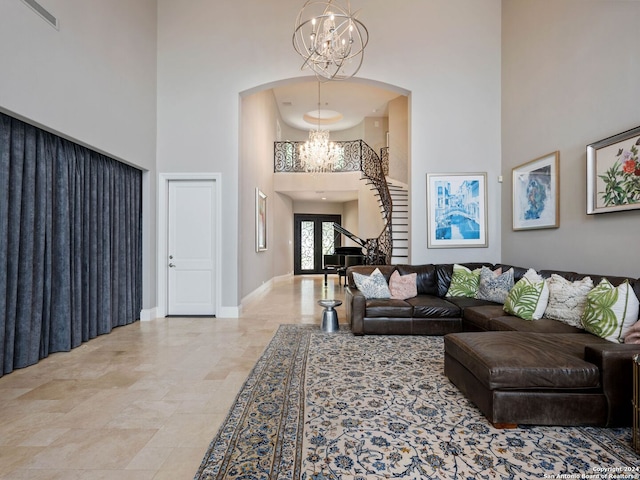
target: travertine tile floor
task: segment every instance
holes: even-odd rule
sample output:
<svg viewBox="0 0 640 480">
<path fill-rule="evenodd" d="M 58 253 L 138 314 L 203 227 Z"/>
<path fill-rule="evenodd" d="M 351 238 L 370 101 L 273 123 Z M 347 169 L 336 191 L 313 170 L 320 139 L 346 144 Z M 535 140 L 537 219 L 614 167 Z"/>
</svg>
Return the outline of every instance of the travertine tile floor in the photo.
<svg viewBox="0 0 640 480">
<path fill-rule="evenodd" d="M 344 291 L 335 275 L 324 288 L 322 275 L 277 279 L 270 289 L 244 306 L 241 318 L 164 318 L 117 328 L 109 334 L 98 337 L 69 352 L 56 353 L 32 366 L 15 371 L 0 378 L 0 479 L 25 480 L 171 480 L 192 479 L 210 443 L 246 377 L 280 324 L 291 323 L 320 324 L 322 308 L 316 304 L 320 298 L 344 299 Z M 337 309 L 341 323 L 345 321 L 344 305 Z"/>
</svg>

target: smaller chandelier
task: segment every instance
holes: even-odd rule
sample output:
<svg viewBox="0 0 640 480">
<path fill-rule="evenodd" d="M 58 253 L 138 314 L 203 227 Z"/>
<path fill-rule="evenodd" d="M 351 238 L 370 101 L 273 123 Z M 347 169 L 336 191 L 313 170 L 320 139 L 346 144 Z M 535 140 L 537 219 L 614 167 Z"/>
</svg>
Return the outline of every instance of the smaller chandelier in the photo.
<svg viewBox="0 0 640 480">
<path fill-rule="evenodd" d="M 361 67 L 365 48 L 368 42 L 368 32 L 364 24 L 355 17 L 355 13 L 351 12 L 348 0 L 346 8 L 341 7 L 331 0 L 322 1 L 316 0 L 307 0 L 297 17 L 293 37 L 293 48 L 305 59 L 301 69 L 308 68 L 314 71 L 317 77 L 332 80 L 341 80 L 349 78 L 355 75 Z"/>
<path fill-rule="evenodd" d="M 300 163 L 304 170 L 311 173 L 316 173 L 332 171 L 335 164 L 342 158 L 343 150 L 339 145 L 329 141 L 329 131 L 318 128 L 317 130 L 310 130 L 309 135 L 309 140 L 300 146 L 299 155 Z"/>
</svg>

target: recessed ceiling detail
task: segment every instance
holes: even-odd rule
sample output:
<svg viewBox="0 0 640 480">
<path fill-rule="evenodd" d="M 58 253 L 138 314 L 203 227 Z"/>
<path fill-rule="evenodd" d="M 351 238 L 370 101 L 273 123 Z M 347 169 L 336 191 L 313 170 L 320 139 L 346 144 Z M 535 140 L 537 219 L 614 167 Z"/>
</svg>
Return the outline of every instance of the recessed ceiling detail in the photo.
<svg viewBox="0 0 640 480">
<path fill-rule="evenodd" d="M 358 125 L 367 117 L 385 117 L 388 113 L 388 103 L 402 94 L 369 84 L 346 80 L 338 82 L 327 82 L 322 85 L 322 104 L 325 110 L 335 109 L 343 117 L 331 124 L 331 132 L 352 128 Z M 273 88 L 274 96 L 284 123 L 293 128 L 301 130 L 307 130 L 310 124 L 304 114 L 317 116 L 318 107 L 317 102 L 317 80 L 291 83 Z M 317 126 L 317 118 L 315 124 Z"/>
<path fill-rule="evenodd" d="M 327 125 L 336 123 L 343 119 L 343 115 L 337 111 L 331 110 L 322 109 L 318 110 L 310 111 L 303 115 L 303 119 L 308 123 L 312 125 Z"/>
</svg>

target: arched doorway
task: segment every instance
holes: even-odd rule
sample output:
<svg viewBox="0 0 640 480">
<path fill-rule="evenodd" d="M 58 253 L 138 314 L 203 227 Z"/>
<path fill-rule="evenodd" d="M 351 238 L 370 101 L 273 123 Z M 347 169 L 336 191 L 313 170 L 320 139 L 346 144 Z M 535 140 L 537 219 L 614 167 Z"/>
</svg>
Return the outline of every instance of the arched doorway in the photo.
<svg viewBox="0 0 640 480">
<path fill-rule="evenodd" d="M 359 189 L 369 190 L 356 172 L 349 184 L 344 174 L 336 174 L 331 184 L 319 186 L 319 181 L 301 173 L 283 182 L 275 180 L 273 164 L 273 142 L 279 140 L 307 140 L 310 125 L 301 126 L 287 120 L 288 110 L 296 108 L 305 113 L 317 107 L 317 86 L 315 77 L 301 77 L 262 85 L 241 93 L 239 176 L 240 266 L 240 296 L 250 294 L 268 280 L 294 271 L 294 213 L 343 213 L 343 224 L 351 222 L 347 228 L 357 234 L 372 223 L 367 219 L 358 219 L 364 206 L 358 201 Z M 330 106 L 335 103 L 349 105 L 366 89 L 384 91 L 385 95 L 379 103 L 373 103 L 360 113 L 360 122 L 342 130 L 331 130 L 331 140 L 351 140 L 362 138 L 376 148 L 393 144 L 395 138 L 404 138 L 402 147 L 394 150 L 404 152 L 403 164 L 405 175 L 408 170 L 408 114 L 409 92 L 401 88 L 366 79 L 352 79 L 344 82 L 331 82 L 322 85 L 323 97 Z M 255 223 L 253 197 L 257 187 L 268 197 L 268 250 L 257 252 L 254 243 Z M 307 105 L 295 107 L 303 97 L 306 88 L 308 93 Z M 327 204 L 347 205 L 337 212 L 334 208 L 327 210 Z M 389 114 L 402 116 L 402 120 L 389 122 Z M 403 104 L 401 108 L 387 105 L 394 99 Z M 342 92 L 339 97 L 334 97 L 334 87 Z M 358 236 L 365 238 L 373 236 L 365 233 Z M 380 217 L 379 209 L 375 214 Z"/>
</svg>

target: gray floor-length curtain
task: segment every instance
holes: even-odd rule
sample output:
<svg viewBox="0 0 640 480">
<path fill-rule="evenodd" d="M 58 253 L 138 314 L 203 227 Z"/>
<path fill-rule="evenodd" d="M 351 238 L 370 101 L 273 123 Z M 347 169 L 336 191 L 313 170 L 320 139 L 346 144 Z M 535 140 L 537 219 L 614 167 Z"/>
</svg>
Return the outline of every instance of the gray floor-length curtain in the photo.
<svg viewBox="0 0 640 480">
<path fill-rule="evenodd" d="M 67 351 L 96 336 L 110 332 L 114 327 L 129 324 L 139 319 L 142 294 L 141 209 L 141 174 L 139 170 L 6 115 L 0 112 L 0 375 L 32 364 L 54 352 Z"/>
</svg>

